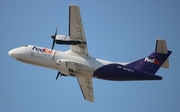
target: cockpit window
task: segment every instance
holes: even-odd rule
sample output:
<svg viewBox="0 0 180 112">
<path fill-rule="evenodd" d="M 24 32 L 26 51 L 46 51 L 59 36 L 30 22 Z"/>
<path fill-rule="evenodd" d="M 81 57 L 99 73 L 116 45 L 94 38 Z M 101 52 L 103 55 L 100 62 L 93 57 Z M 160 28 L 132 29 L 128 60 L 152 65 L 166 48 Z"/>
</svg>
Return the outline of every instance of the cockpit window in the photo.
<svg viewBox="0 0 180 112">
<path fill-rule="evenodd" d="M 24 47 L 28 47 L 28 45 L 24 45 Z"/>
</svg>

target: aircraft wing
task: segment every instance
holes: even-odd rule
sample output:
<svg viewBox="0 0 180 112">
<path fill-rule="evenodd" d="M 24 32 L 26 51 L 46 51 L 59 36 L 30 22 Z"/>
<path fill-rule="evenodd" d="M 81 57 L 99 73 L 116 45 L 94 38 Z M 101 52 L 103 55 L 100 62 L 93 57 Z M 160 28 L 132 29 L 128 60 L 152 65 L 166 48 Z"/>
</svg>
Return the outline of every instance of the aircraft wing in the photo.
<svg viewBox="0 0 180 112">
<path fill-rule="evenodd" d="M 94 98 L 93 91 L 92 79 L 85 78 L 81 78 L 77 77 L 78 82 L 79 84 L 84 97 L 84 99 L 85 99 L 91 102 L 94 102 Z"/>
<path fill-rule="evenodd" d="M 88 52 L 86 40 L 84 30 L 82 21 L 80 13 L 79 7 L 75 5 L 70 5 L 69 8 L 69 35 L 72 40 L 79 40 L 83 43 L 81 43 L 77 45 L 72 45 L 70 46 L 72 51 L 77 52 L 75 53 L 86 54 L 84 55 L 88 56 Z"/>
</svg>

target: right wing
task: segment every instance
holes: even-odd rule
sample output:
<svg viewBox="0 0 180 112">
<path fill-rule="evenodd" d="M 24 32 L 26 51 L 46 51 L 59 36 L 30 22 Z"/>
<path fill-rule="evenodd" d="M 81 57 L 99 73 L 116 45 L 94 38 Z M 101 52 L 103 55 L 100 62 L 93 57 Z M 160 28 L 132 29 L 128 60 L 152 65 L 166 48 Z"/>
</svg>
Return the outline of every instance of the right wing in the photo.
<svg viewBox="0 0 180 112">
<path fill-rule="evenodd" d="M 94 102 L 94 98 L 93 91 L 92 79 L 85 78 L 81 78 L 77 77 L 78 82 L 79 84 L 84 97 L 84 99 L 85 99 L 91 102 Z"/>
</svg>

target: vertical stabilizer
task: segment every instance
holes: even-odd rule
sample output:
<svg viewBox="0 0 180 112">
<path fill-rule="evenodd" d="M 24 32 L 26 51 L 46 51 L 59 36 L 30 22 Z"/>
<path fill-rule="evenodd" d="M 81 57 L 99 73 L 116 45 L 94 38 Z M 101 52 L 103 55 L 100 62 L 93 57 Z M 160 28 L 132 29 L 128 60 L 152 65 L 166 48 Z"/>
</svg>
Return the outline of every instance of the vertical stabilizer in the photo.
<svg viewBox="0 0 180 112">
<path fill-rule="evenodd" d="M 160 67 L 164 67 L 167 68 L 169 67 L 169 63 L 168 59 L 169 55 L 173 52 L 167 50 L 166 44 L 165 40 L 159 40 L 159 38 L 156 42 L 156 45 L 155 52 L 154 52 L 148 56 L 139 60 L 133 62 L 126 65 L 128 67 L 130 67 L 138 70 L 147 72 L 155 74 Z"/>
<path fill-rule="evenodd" d="M 164 54 L 168 53 L 167 46 L 166 45 L 166 41 L 165 40 L 157 39 L 156 44 L 155 50 L 157 53 L 161 53 Z M 169 60 L 168 57 L 164 63 L 163 63 L 161 67 L 165 68 L 169 68 Z"/>
<path fill-rule="evenodd" d="M 159 53 L 155 52 L 154 52 L 148 56 L 146 57 L 131 63 L 130 63 L 125 66 L 129 67 L 142 71 L 148 72 L 154 74 L 156 73 L 158 69 L 159 69 L 169 56 L 171 53 L 171 51 L 168 51 L 168 53 L 164 54 Z"/>
</svg>

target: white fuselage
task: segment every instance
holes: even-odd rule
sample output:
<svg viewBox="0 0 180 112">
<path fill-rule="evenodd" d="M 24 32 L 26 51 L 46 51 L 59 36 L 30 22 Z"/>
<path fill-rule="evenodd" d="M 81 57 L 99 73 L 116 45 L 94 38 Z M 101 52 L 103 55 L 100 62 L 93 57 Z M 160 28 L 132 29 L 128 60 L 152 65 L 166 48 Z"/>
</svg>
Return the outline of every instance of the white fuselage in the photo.
<svg viewBox="0 0 180 112">
<path fill-rule="evenodd" d="M 24 45 L 26 46 L 19 47 L 9 51 L 9 55 L 14 58 L 22 62 L 35 65 L 49 68 L 54 69 L 59 71 L 63 74 L 68 76 L 68 75 L 81 77 L 92 78 L 93 78 L 93 74 L 96 69 L 103 66 L 104 65 L 108 64 L 113 63 L 113 62 L 97 59 L 90 56 L 84 56 L 80 54 L 78 54 L 70 50 L 65 52 L 57 51 L 58 50 L 53 50 L 46 48 L 30 45 Z"/>
</svg>

